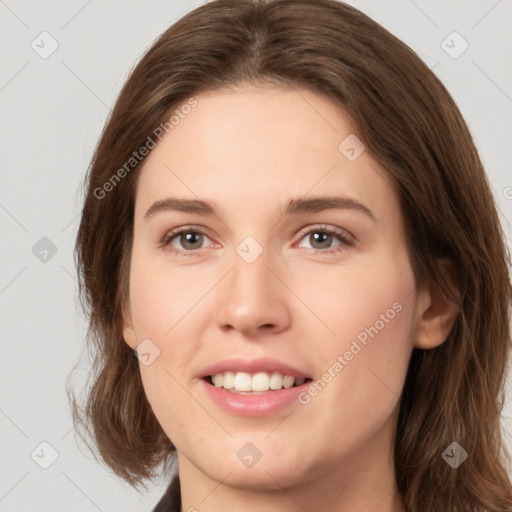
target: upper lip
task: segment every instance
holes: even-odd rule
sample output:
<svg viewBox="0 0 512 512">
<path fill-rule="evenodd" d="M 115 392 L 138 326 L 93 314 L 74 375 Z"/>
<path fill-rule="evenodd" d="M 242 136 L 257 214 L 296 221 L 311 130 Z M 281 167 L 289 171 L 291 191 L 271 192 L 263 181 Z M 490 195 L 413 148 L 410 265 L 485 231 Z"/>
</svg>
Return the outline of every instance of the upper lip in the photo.
<svg viewBox="0 0 512 512">
<path fill-rule="evenodd" d="M 254 373 L 259 372 L 278 372 L 285 376 L 301 377 L 308 378 L 309 376 L 305 373 L 279 360 L 269 358 L 243 359 L 238 358 L 220 361 L 208 366 L 202 370 L 198 377 L 203 378 L 225 372 L 230 371 L 235 373 L 240 372 Z"/>
</svg>

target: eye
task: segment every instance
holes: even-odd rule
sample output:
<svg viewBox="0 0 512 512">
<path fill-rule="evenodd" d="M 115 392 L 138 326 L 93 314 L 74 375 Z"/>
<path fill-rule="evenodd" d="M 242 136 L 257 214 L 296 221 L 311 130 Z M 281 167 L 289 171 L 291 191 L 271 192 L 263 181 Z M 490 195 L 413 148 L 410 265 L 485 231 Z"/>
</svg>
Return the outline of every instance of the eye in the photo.
<svg viewBox="0 0 512 512">
<path fill-rule="evenodd" d="M 339 228 L 330 227 L 323 225 L 319 225 L 301 231 L 299 247 L 304 247 L 312 250 L 316 253 L 327 254 L 339 252 L 351 246 L 355 243 L 355 238 L 347 232 Z M 190 226 L 182 226 L 166 233 L 159 243 L 160 247 L 171 247 L 177 255 L 190 256 L 197 255 L 198 250 L 205 248 L 205 241 L 210 239 L 207 235 L 201 228 Z M 306 243 L 302 242 L 304 239 Z"/>
<path fill-rule="evenodd" d="M 197 227 L 183 226 L 166 233 L 160 242 L 160 247 L 165 247 L 169 246 L 175 249 L 176 253 L 188 256 L 192 256 L 195 251 L 204 248 L 205 239 L 210 240 L 204 231 Z"/>
<path fill-rule="evenodd" d="M 337 228 L 322 225 L 313 227 L 301 232 L 301 242 L 298 247 L 304 247 L 312 249 L 317 253 L 327 254 L 339 252 L 353 245 L 355 241 L 354 237 L 344 230 Z M 302 240 L 306 240 L 309 246 L 302 243 Z"/>
</svg>

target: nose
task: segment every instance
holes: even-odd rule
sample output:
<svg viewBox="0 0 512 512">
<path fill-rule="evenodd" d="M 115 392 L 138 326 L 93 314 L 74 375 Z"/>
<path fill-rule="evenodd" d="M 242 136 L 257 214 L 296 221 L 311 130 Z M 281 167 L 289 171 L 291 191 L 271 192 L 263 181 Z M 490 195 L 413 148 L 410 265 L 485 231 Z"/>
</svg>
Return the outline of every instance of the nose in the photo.
<svg viewBox="0 0 512 512">
<path fill-rule="evenodd" d="M 233 257 L 233 267 L 217 291 L 218 295 L 216 316 L 219 327 L 224 331 L 235 330 L 249 338 L 257 338 L 261 335 L 275 334 L 288 328 L 291 321 L 291 313 L 289 305 L 290 294 L 283 282 L 276 265 L 271 260 L 268 253 L 264 252 L 254 261 L 250 264 L 237 254 Z"/>
</svg>

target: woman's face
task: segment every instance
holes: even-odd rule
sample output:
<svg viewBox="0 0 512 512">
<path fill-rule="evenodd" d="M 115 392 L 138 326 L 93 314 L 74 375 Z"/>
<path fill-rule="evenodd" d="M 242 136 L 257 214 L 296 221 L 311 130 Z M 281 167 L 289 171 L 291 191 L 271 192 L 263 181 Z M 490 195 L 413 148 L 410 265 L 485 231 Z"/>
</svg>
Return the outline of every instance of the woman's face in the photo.
<svg viewBox="0 0 512 512">
<path fill-rule="evenodd" d="M 124 332 L 126 342 L 138 351 L 144 388 L 157 419 L 178 450 L 180 467 L 226 484 L 263 489 L 302 484 L 314 478 L 328 477 L 334 471 L 346 471 L 346 477 L 388 461 L 395 415 L 415 337 L 420 301 L 410 264 L 398 200 L 383 169 L 354 137 L 354 126 L 347 114 L 328 99 L 306 90 L 248 87 L 235 91 L 221 91 L 196 95 L 197 105 L 176 124 L 149 155 L 140 174 L 136 197 L 129 297 Z M 214 373 L 217 387 L 208 379 Z"/>
</svg>

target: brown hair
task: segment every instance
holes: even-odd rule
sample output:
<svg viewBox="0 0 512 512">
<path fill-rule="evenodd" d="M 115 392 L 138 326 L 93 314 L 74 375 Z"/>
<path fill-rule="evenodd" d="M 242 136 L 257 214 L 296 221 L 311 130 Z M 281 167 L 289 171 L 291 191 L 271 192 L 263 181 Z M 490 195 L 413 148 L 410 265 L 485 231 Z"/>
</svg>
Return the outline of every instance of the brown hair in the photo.
<svg viewBox="0 0 512 512">
<path fill-rule="evenodd" d="M 505 372 L 510 349 L 509 308 L 512 295 L 508 272 L 508 255 L 491 191 L 469 130 L 445 87 L 411 49 L 358 10 L 335 0 L 213 0 L 186 15 L 160 36 L 134 69 L 123 88 L 103 132 L 88 171 L 85 202 L 76 243 L 76 256 L 82 296 L 93 344 L 96 372 L 83 409 L 72 397 L 76 424 L 82 420 L 107 465 L 133 485 L 140 485 L 168 462 L 174 449 L 154 415 L 143 391 L 137 359 L 122 337 L 122 306 L 127 297 L 135 195 L 139 162 L 100 199 L 98 192 L 161 124 L 166 122 L 172 110 L 195 94 L 248 83 L 307 88 L 330 98 L 355 118 L 359 134 L 371 155 L 385 167 L 399 195 L 413 269 L 418 283 L 435 283 L 458 304 L 459 314 L 447 341 L 432 350 L 414 349 L 400 403 L 394 453 L 397 486 L 408 511 L 461 510 L 509 511 L 512 506 L 512 487 L 506 471 L 507 453 L 501 437 L 500 414 L 503 406 Z M 451 258 L 457 271 L 461 299 L 457 299 L 439 276 L 439 257 Z M 455 470 L 442 460 L 441 454 L 455 440 L 469 453 L 467 460 Z"/>
</svg>

